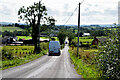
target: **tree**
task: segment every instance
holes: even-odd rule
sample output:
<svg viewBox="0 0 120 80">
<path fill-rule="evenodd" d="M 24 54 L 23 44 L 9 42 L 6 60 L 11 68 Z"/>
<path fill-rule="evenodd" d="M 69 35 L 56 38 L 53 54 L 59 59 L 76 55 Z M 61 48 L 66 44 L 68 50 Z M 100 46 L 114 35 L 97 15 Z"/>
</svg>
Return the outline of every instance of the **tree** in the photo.
<svg viewBox="0 0 120 80">
<path fill-rule="evenodd" d="M 47 18 L 48 29 L 49 41 L 50 39 L 51 30 L 55 24 L 55 19 L 51 16 Z"/>
<path fill-rule="evenodd" d="M 32 26 L 32 38 L 35 43 L 34 44 L 35 48 L 34 51 L 35 53 L 39 51 L 38 44 L 39 46 L 39 40 L 38 36 L 40 36 L 39 33 L 39 25 L 40 27 L 39 23 L 41 22 L 45 23 L 47 19 L 46 15 L 47 15 L 46 11 L 47 11 L 46 7 L 44 6 L 45 5 L 40 3 L 40 7 L 39 8 L 39 3 L 35 3 L 34 1 L 34 4 L 25 8 L 24 6 L 19 9 L 18 13 L 19 17 L 18 17 L 20 22 L 20 20 L 26 21 L 25 22 L 25 23 L 30 25 L 31 28 Z"/>
<path fill-rule="evenodd" d="M 64 30 L 60 30 L 58 34 L 58 38 L 60 42 L 61 45 L 65 43 L 64 42 L 66 37 L 66 31 Z"/>
<path fill-rule="evenodd" d="M 75 37 L 75 34 L 70 31 L 69 30 L 67 36 L 69 41 L 69 45 L 71 45 L 72 39 L 76 38 Z"/>
</svg>

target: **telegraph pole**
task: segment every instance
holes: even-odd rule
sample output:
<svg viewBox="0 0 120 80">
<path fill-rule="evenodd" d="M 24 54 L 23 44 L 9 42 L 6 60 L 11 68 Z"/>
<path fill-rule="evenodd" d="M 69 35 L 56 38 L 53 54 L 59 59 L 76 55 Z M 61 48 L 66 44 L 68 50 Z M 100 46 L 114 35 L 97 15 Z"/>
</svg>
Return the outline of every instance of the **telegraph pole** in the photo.
<svg viewBox="0 0 120 80">
<path fill-rule="evenodd" d="M 79 1 L 79 5 L 78 16 L 78 39 L 77 52 L 77 58 L 79 55 L 79 37 L 80 25 L 80 7 L 81 3 Z"/>
<path fill-rule="evenodd" d="M 38 19 L 38 50 L 40 53 L 40 17 L 41 19 L 40 14 L 40 8 L 41 4 L 40 3 L 42 1 L 39 1 L 39 8 Z"/>
</svg>

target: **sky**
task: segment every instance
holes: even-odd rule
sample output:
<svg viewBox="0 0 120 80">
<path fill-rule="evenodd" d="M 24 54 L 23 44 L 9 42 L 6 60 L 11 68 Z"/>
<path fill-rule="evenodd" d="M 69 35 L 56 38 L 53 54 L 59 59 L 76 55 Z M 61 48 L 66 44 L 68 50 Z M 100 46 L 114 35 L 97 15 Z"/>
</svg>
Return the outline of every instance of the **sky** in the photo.
<svg viewBox="0 0 120 80">
<path fill-rule="evenodd" d="M 84 0 L 85 1 L 81 4 L 80 9 L 80 15 L 81 13 L 80 19 L 81 19 L 80 23 L 81 25 L 98 24 L 109 24 L 118 23 L 118 3 L 120 0 Z M 78 3 L 83 1 L 83 0 L 42 0 L 42 2 L 47 8 L 48 17 L 49 16 L 53 16 L 55 18 L 57 26 L 58 25 L 64 25 L 65 23 L 71 25 L 77 25 L 78 23 L 78 7 L 77 10 L 74 12 L 75 8 L 78 6 Z M 26 7 L 31 5 L 35 2 L 39 2 L 39 0 L 0 0 L 0 22 L 11 22 L 18 23 L 18 11 L 20 7 L 25 6 L 27 6 Z M 73 15 L 67 23 L 66 22 L 70 16 L 74 11 Z M 25 22 L 20 22 L 23 23 Z"/>
</svg>

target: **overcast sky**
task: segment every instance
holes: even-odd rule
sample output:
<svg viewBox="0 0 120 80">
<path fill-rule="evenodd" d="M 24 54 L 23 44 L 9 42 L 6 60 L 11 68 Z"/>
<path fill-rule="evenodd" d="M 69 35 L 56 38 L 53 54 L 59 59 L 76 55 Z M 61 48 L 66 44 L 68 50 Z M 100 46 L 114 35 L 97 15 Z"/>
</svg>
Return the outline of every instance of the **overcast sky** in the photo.
<svg viewBox="0 0 120 80">
<path fill-rule="evenodd" d="M 120 1 L 120 0 L 85 0 L 81 6 L 81 24 L 112 24 L 116 22 L 117 24 L 118 22 L 118 1 Z M 45 6 L 46 6 L 48 10 L 48 14 L 49 16 L 53 16 L 57 21 L 56 24 L 64 25 L 65 23 L 68 19 L 71 14 L 75 9 L 78 5 L 78 3 L 82 1 L 83 0 L 42 0 L 42 4 L 43 2 Z M 18 17 L 17 13 L 20 7 L 23 6 L 29 6 L 33 4 L 34 2 L 38 2 L 40 0 L 0 0 L 0 22 L 18 22 Z M 77 25 L 78 21 L 78 10 L 76 10 L 74 14 L 68 22 L 67 24 L 72 24 Z"/>
</svg>

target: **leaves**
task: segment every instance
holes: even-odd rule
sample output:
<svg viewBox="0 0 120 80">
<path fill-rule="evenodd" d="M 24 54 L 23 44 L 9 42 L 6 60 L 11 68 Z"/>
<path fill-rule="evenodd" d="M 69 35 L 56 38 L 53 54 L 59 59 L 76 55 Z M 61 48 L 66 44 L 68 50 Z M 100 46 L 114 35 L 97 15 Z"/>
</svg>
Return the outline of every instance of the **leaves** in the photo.
<svg viewBox="0 0 120 80">
<path fill-rule="evenodd" d="M 26 22 L 30 22 L 30 19 L 32 21 L 34 15 L 37 16 L 36 19 L 37 20 L 38 15 L 39 11 L 39 4 L 34 2 L 34 4 L 25 8 L 23 5 L 20 9 L 19 8 L 18 15 L 20 20 L 26 20 Z M 46 7 L 42 4 L 41 3 L 40 12 L 41 17 L 47 14 L 46 11 Z M 36 21 L 36 22 L 37 22 L 38 21 Z"/>
<path fill-rule="evenodd" d="M 120 45 L 119 41 L 120 37 L 119 32 L 120 34 L 119 26 L 116 30 L 112 30 L 112 34 L 109 35 L 109 40 L 108 38 L 107 42 L 104 43 L 104 46 L 100 47 L 100 48 L 99 52 L 100 50 L 98 57 L 98 63 L 100 64 L 98 64 L 100 68 L 100 70 L 104 71 L 103 72 L 103 77 L 104 75 L 107 79 L 108 77 L 111 78 L 115 78 L 120 79 L 120 72 L 119 74 L 120 66 L 120 59 L 119 55 L 120 55 L 119 51 Z"/>
</svg>

